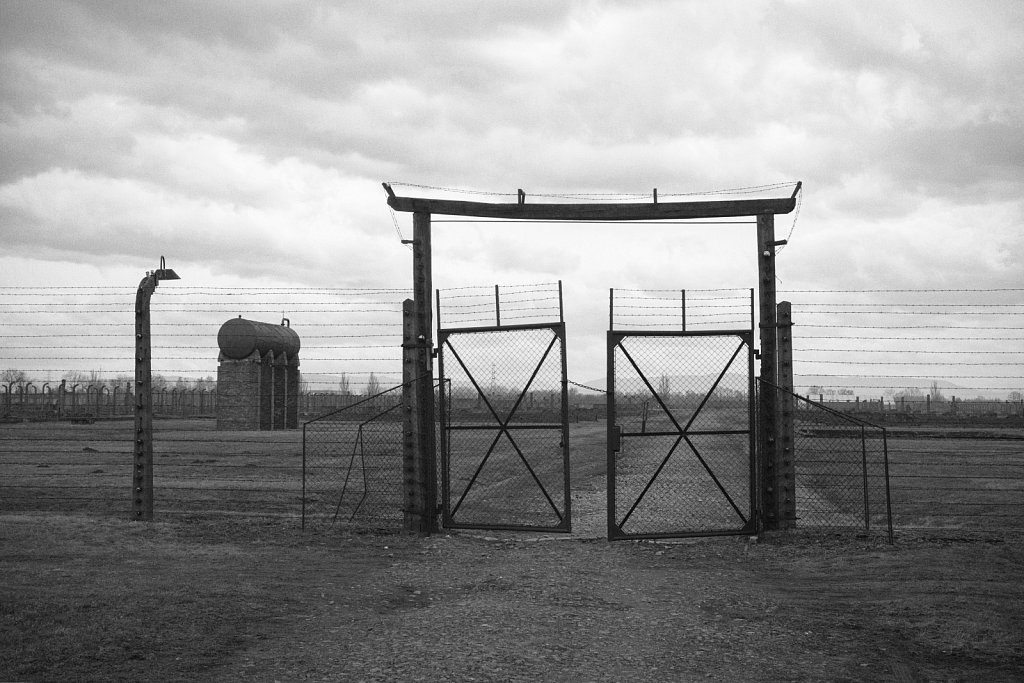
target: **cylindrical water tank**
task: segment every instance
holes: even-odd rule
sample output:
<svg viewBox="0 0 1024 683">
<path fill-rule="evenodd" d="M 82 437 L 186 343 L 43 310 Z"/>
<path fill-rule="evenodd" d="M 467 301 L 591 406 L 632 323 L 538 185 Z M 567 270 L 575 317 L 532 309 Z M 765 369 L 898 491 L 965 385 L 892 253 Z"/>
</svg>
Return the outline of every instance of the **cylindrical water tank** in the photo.
<svg viewBox="0 0 1024 683">
<path fill-rule="evenodd" d="M 244 319 L 240 317 L 224 322 L 218 333 L 219 348 L 225 357 L 238 360 L 249 357 L 256 350 L 261 356 L 270 351 L 276 356 L 283 353 L 290 357 L 296 356 L 300 349 L 300 339 L 296 332 L 286 325 L 277 325 Z"/>
</svg>

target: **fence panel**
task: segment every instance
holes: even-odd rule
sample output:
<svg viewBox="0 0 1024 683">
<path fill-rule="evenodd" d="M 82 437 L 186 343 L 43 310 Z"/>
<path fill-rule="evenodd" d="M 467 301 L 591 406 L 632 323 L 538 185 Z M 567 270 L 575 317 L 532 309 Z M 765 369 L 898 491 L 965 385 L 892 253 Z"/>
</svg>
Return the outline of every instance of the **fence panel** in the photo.
<svg viewBox="0 0 1024 683">
<path fill-rule="evenodd" d="M 794 446 L 793 453 L 797 527 L 858 528 L 866 531 L 877 530 L 892 536 L 892 510 L 890 494 L 887 430 L 794 395 Z"/>
<path fill-rule="evenodd" d="M 660 333 L 649 331 L 608 332 L 608 346 L 611 386 L 609 415 L 617 442 L 609 447 L 609 538 L 628 538 L 747 534 L 756 532 L 754 476 L 754 397 L 750 330 L 731 332 Z M 667 372 L 677 373 L 674 387 Z"/>
<path fill-rule="evenodd" d="M 995 532 L 1024 529 L 1024 339 L 1024 309 L 1019 288 L 1010 289 L 793 291 L 779 293 L 793 299 L 795 367 L 797 391 L 822 400 L 828 407 L 888 428 L 894 522 L 898 529 L 957 529 Z"/>
<path fill-rule="evenodd" d="M 365 397 L 401 376 L 401 301 L 409 295 L 405 289 L 266 288 L 192 286 L 186 280 L 160 285 L 151 302 L 154 428 L 154 496 L 156 517 L 181 516 L 265 515 L 290 517 L 298 526 L 301 514 L 301 431 L 292 428 L 218 430 L 216 420 L 223 395 L 215 389 L 220 359 L 219 330 L 226 321 L 242 317 L 276 325 L 284 311 L 301 340 L 301 383 L 297 392 L 285 389 L 299 403 L 297 412 L 303 421 Z M 135 287 L 3 288 L 0 292 L 0 372 L 0 472 L 0 510 L 130 515 L 134 443 Z M 234 402 L 253 406 L 261 397 L 238 391 Z M 274 392 L 282 390 L 273 373 Z"/>
<path fill-rule="evenodd" d="M 328 527 L 337 522 L 367 521 L 383 527 L 400 527 L 402 522 L 402 469 L 403 437 L 402 390 L 398 387 L 308 422 L 303 426 L 302 489 L 302 510 L 303 526 L 309 528 Z"/>
<path fill-rule="evenodd" d="M 794 302 L 797 384 L 813 398 L 823 391 L 826 405 L 888 428 L 894 522 L 898 529 L 1024 530 L 1024 399 L 1024 328 L 1018 290 L 973 293 L 915 292 L 798 293 Z M 276 514 L 301 507 L 301 492 L 288 489 L 283 480 L 301 481 L 301 439 L 298 431 L 215 433 L 216 397 L 210 386 L 193 391 L 217 373 L 217 327 L 236 316 L 276 321 L 284 311 L 302 338 L 302 394 L 299 408 L 303 421 L 363 399 L 373 387 L 400 382 L 401 304 L 408 290 L 230 288 L 189 286 L 185 280 L 160 286 L 153 299 L 154 372 L 167 387 L 157 391 L 156 502 L 169 514 L 229 514 L 260 509 L 254 498 L 266 496 L 265 511 Z M 5 374 L 0 389 L 0 510 L 47 510 L 126 514 L 130 504 L 130 472 L 120 473 L 131 460 L 132 376 L 135 286 L 126 287 L 6 288 L 0 304 L 0 369 Z M 601 419 L 603 399 L 573 395 L 569 413 L 577 419 Z M 813 448 L 831 447 L 821 424 L 796 439 Z M 686 316 L 696 320 L 696 297 L 686 293 Z M 835 309 L 842 297 L 863 308 Z M 929 394 L 935 380 L 945 400 Z M 180 378 L 192 393 L 176 391 Z M 850 403 L 830 400 L 850 393 Z M 834 445 L 840 453 L 853 447 Z"/>
<path fill-rule="evenodd" d="M 405 415 L 405 385 L 399 385 L 308 421 L 302 427 L 302 524 L 304 528 L 325 529 L 338 524 L 352 523 L 358 526 L 392 529 L 402 528 L 405 510 L 404 483 Z"/>
</svg>

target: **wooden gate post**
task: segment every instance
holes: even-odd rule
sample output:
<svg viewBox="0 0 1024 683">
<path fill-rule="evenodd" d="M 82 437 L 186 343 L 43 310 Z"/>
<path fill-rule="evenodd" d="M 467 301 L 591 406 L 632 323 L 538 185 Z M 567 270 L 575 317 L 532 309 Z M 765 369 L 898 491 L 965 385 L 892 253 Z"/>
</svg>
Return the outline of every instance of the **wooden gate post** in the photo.
<svg viewBox="0 0 1024 683">
<path fill-rule="evenodd" d="M 417 211 L 413 217 L 413 278 L 414 300 L 403 305 L 404 326 L 403 331 L 403 389 L 406 414 L 405 433 L 405 529 L 428 535 L 437 530 L 437 486 L 432 323 L 431 214 Z"/>
<path fill-rule="evenodd" d="M 760 377 L 762 381 L 759 390 L 757 454 L 761 483 L 759 510 L 762 514 L 760 528 L 779 529 L 780 496 L 776 486 L 777 441 L 776 434 L 776 418 L 777 404 L 775 387 L 777 383 L 777 338 L 776 331 L 777 319 L 774 223 L 774 214 L 760 212 L 757 216 L 757 257 L 759 280 L 759 299 Z"/>
<path fill-rule="evenodd" d="M 778 356 L 778 385 L 780 389 L 778 399 L 776 432 L 778 436 L 777 459 L 775 466 L 776 477 L 775 488 L 778 493 L 779 507 L 778 514 L 779 528 L 786 529 L 796 527 L 795 437 L 794 428 L 795 407 L 793 377 L 793 355 L 791 302 L 783 301 L 778 304 L 777 326 Z"/>
<path fill-rule="evenodd" d="M 419 345 L 416 340 L 416 312 L 414 300 L 406 299 L 403 303 L 402 381 L 403 429 L 403 504 L 403 528 L 407 531 L 420 532 L 425 507 L 424 502 L 424 491 L 422 486 L 420 460 L 417 456 L 419 449 L 419 411 L 417 387 Z"/>
</svg>

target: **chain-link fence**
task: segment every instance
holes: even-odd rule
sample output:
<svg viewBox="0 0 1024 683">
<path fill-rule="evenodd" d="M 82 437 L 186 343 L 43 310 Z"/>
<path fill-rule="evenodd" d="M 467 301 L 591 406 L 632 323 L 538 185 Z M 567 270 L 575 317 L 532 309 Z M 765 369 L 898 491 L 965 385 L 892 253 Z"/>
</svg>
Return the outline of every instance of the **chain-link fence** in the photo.
<svg viewBox="0 0 1024 683">
<path fill-rule="evenodd" d="M 325 529 L 340 523 L 370 528 L 395 529 L 402 528 L 405 510 L 404 491 L 404 453 L 406 446 L 406 396 L 416 388 L 414 381 L 384 391 L 306 422 L 302 432 L 302 524 L 305 529 Z"/>
<path fill-rule="evenodd" d="M 613 537 L 672 536 L 742 533 L 753 531 L 752 486 L 752 415 L 749 335 L 623 333 L 610 338 L 614 367 L 610 396 L 615 434 L 620 443 L 608 478 L 612 493 Z"/>
<path fill-rule="evenodd" d="M 565 336 L 562 324 L 469 331 L 441 330 L 439 343 L 442 374 L 448 382 L 447 422 L 443 434 L 443 503 L 446 527 L 525 528 L 569 530 L 570 518 L 568 487 L 568 398 L 565 375 Z"/>
<path fill-rule="evenodd" d="M 301 422 L 361 400 L 401 381 L 402 289 L 279 288 L 190 286 L 184 281 L 159 286 L 151 305 L 154 518 L 213 518 L 239 515 L 278 518 L 297 527 L 302 504 Z M 0 511 L 128 515 L 132 513 L 136 427 L 136 287 L 7 287 L 0 295 Z M 240 360 L 225 355 L 220 332 L 241 318 L 285 334 L 283 323 L 301 339 L 301 377 L 296 350 L 267 352 L 261 335 L 249 356 Z M 226 345 L 233 350 L 243 338 L 234 333 Z"/>
<path fill-rule="evenodd" d="M 892 536 L 892 523 L 889 479 L 888 442 L 885 429 L 787 392 L 793 402 L 794 430 L 793 455 L 797 527 L 812 527 L 880 530 Z"/>
</svg>

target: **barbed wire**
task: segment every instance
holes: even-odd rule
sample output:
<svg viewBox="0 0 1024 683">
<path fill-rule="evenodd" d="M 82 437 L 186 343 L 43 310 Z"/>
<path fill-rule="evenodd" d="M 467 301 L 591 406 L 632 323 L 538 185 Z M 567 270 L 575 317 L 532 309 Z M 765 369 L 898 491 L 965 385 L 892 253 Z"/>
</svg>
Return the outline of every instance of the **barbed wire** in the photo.
<svg viewBox="0 0 1024 683">
<path fill-rule="evenodd" d="M 963 326 L 941 325 L 898 325 L 894 326 L 869 324 L 859 325 L 819 324 L 808 324 L 800 323 L 794 325 L 798 327 L 846 329 L 940 329 L 958 330 L 960 329 L 971 330 L 1020 330 L 1020 327 L 1000 326 Z"/>
<path fill-rule="evenodd" d="M 496 286 L 501 290 L 514 292 L 521 291 L 533 292 L 544 291 L 549 291 L 554 287 L 556 292 L 559 282 L 549 282 L 545 283 L 512 284 L 478 285 L 471 285 L 447 288 L 439 291 L 443 292 L 476 290 L 485 293 L 493 293 Z"/>
<path fill-rule="evenodd" d="M 1024 315 L 1024 312 L 1010 311 L 999 312 L 979 311 L 964 312 L 960 311 L 937 312 L 931 311 L 900 311 L 896 312 L 890 311 L 864 310 L 838 310 L 801 312 L 802 315 L 853 314 L 861 315 L 868 314 L 881 314 L 889 316 L 917 315 L 934 316 L 945 316 L 949 315 L 968 316 L 972 317 L 977 316 L 1019 316 Z"/>
<path fill-rule="evenodd" d="M 819 343 L 796 347 L 796 364 L 809 377 L 813 368 L 892 369 L 892 374 L 867 376 L 912 379 L 898 370 L 911 367 L 930 377 L 932 371 L 958 367 L 991 367 L 997 375 L 960 375 L 948 370 L 939 376 L 955 379 L 983 378 L 994 383 L 1024 383 L 1014 361 L 1024 352 L 992 346 L 1008 342 L 1024 343 L 1024 328 L 1019 321 L 1024 303 L 958 302 L 949 293 L 1018 293 L 1024 288 L 857 290 L 787 290 L 791 292 L 828 293 L 841 301 L 794 301 L 794 337 Z M 228 288 L 196 287 L 183 292 L 179 287 L 165 291 L 152 307 L 157 314 L 234 317 L 238 312 L 279 314 L 268 307 L 299 305 L 290 312 L 308 312 L 312 320 L 298 324 L 307 353 L 302 360 L 317 364 L 302 373 L 312 382 L 328 386 L 347 364 L 353 373 L 399 374 L 388 363 L 400 363 L 401 319 L 385 322 L 382 317 L 398 313 L 398 302 L 386 301 L 389 293 L 409 290 L 377 288 Z M 102 377 L 122 375 L 130 370 L 133 322 L 74 319 L 121 307 L 122 301 L 97 305 L 98 300 L 133 293 L 132 287 L 2 288 L 0 339 L 8 341 L 0 351 L 0 362 L 44 368 L 24 372 L 58 374 L 85 371 L 68 365 L 95 363 L 124 364 L 124 369 L 101 368 Z M 214 374 L 216 359 L 215 329 L 222 322 L 189 320 L 178 322 L 153 322 L 154 336 L 173 343 L 153 346 L 157 372 L 182 373 L 188 377 Z M 636 320 L 656 329 L 676 328 L 683 289 L 620 289 L 615 291 L 618 317 L 632 325 Z M 749 289 L 743 288 L 685 289 L 687 323 L 696 331 L 713 323 L 746 326 L 750 321 L 733 316 L 749 307 Z M 500 291 L 502 320 L 530 320 L 554 310 L 558 282 L 505 285 Z M 448 321 L 485 320 L 493 309 L 493 285 L 446 290 L 441 312 Z M 914 294 L 896 302 L 851 301 L 852 295 Z M 918 296 L 943 294 L 952 300 L 942 302 L 914 300 Z M 40 321 L 57 312 L 72 319 L 62 322 Z M 122 335 L 126 343 L 114 346 L 104 342 Z M 115 313 L 129 315 L 132 302 L 123 302 L 124 310 Z M 103 353 L 103 349 L 125 350 L 125 355 Z M 62 296 L 77 297 L 77 301 L 55 301 Z M 396 356 L 378 351 L 391 348 Z M 323 365 L 337 362 L 338 369 Z M 970 324 L 971 318 L 986 325 Z"/>
<path fill-rule="evenodd" d="M 729 287 L 731 288 L 718 288 L 680 289 L 646 289 L 624 288 L 614 288 L 614 292 L 642 292 L 665 293 L 673 293 L 678 295 L 684 291 L 688 294 L 692 292 L 725 292 L 730 291 L 739 293 L 742 292 L 749 295 L 751 289 L 747 288 Z"/>
<path fill-rule="evenodd" d="M 891 289 L 793 289 L 789 290 L 783 289 L 778 289 L 776 294 L 805 294 L 809 293 L 848 294 L 879 293 L 981 293 L 1004 292 L 1024 292 L 1024 288 L 950 288 L 946 289 L 936 288 L 925 288 L 905 289 L 893 288 Z"/>
<path fill-rule="evenodd" d="M 802 309 L 806 307 L 818 307 L 825 306 L 834 307 L 838 306 L 847 307 L 867 307 L 878 308 L 887 307 L 914 308 L 923 308 L 940 307 L 944 308 L 955 307 L 1024 307 L 1024 304 L 957 303 L 936 304 L 924 303 L 895 303 L 891 304 L 881 303 L 860 303 L 844 302 L 810 303 L 800 302 L 793 305 Z M 818 313 L 815 311 L 810 311 L 810 313 Z M 863 311 L 856 311 L 860 313 Z"/>
<path fill-rule="evenodd" d="M 134 327 L 134 323 L 96 323 L 92 322 L 86 323 L 65 322 L 57 323 L 34 323 L 10 322 L 5 324 L 15 327 Z M 394 327 L 396 323 L 385 323 L 381 322 L 371 323 L 358 322 L 316 323 L 303 322 L 300 327 L 326 327 L 330 328 L 359 326 L 364 327 Z M 153 322 L 150 327 L 171 327 L 175 328 L 192 327 L 208 328 L 220 325 L 222 323 L 191 323 L 187 322 L 175 323 L 161 323 Z"/>
<path fill-rule="evenodd" d="M 890 340 L 911 341 L 915 340 L 944 341 L 1024 341 L 1024 337 L 927 337 L 915 335 L 911 338 L 906 337 L 872 336 L 871 340 Z M 862 335 L 851 336 L 838 334 L 834 335 L 806 335 L 800 334 L 799 339 L 852 339 L 865 340 Z"/>
<path fill-rule="evenodd" d="M 783 241 L 784 243 L 775 248 L 775 252 L 776 256 L 782 252 L 792 239 L 800 214 L 806 185 L 800 182 L 795 197 L 796 203 L 791 224 L 786 237 Z"/>
<path fill-rule="evenodd" d="M 389 293 L 403 293 L 412 294 L 412 288 L 341 288 L 319 287 L 233 287 L 193 286 L 174 284 L 169 288 L 160 290 L 161 297 L 174 296 L 186 296 L 211 292 L 222 294 L 237 292 L 236 296 L 260 296 L 270 293 L 324 293 L 355 296 Z M 0 296 L 64 296 L 69 295 L 64 293 L 53 293 L 52 290 L 68 291 L 72 292 L 98 290 L 111 291 L 111 293 L 93 292 L 89 296 L 107 296 L 134 295 L 137 291 L 136 287 L 115 286 L 99 287 L 50 286 L 34 287 L 25 287 L 9 286 L 0 288 Z"/>
<path fill-rule="evenodd" d="M 942 391 L 962 390 L 967 391 L 1022 391 L 1022 384 L 1015 385 L 975 386 L 940 387 Z M 908 389 L 908 383 L 845 383 L 838 388 L 865 389 Z M 814 375 L 794 375 L 795 378 L 811 377 L 814 382 L 802 382 L 803 385 L 809 384 L 818 385 L 817 378 L 828 377 L 837 377 L 854 378 L 858 376 L 844 375 L 812 374 Z M 921 380 L 917 376 L 908 379 Z"/>
<path fill-rule="evenodd" d="M 882 365 L 891 367 L 910 366 L 936 365 L 945 366 L 949 365 L 951 361 L 899 361 L 895 362 L 889 361 L 827 360 L 814 360 L 813 362 L 817 364 L 846 365 Z M 964 362 L 959 360 L 954 362 L 958 366 L 1015 366 L 1019 367 L 1021 363 L 1011 362 Z"/>
<path fill-rule="evenodd" d="M 914 348 L 884 349 L 858 349 L 836 348 L 794 348 L 793 351 L 806 352 L 821 352 L 864 353 L 887 353 L 905 355 L 908 353 L 943 354 L 974 355 L 979 354 L 1013 354 L 1024 355 L 1024 350 L 1020 351 L 999 351 L 987 350 L 953 351 L 923 350 Z"/>
<path fill-rule="evenodd" d="M 306 308 L 284 310 L 278 309 L 246 309 L 246 313 L 279 315 L 283 312 L 290 315 L 300 313 L 400 313 L 402 309 L 350 309 L 318 308 L 314 309 Z M 235 312 L 233 309 L 215 310 L 204 310 L 193 308 L 174 308 L 163 306 L 152 306 L 150 310 L 168 313 L 225 313 L 229 314 Z M 130 313 L 134 312 L 134 305 L 116 309 L 110 309 L 75 307 L 75 313 L 80 314 L 109 313 Z M 19 313 L 32 311 L 6 311 L 10 313 Z"/>
<path fill-rule="evenodd" d="M 674 318 L 678 320 L 681 314 L 681 309 L 677 308 L 674 315 L 670 313 L 631 313 L 615 312 L 616 318 L 648 318 L 653 319 Z M 718 318 L 727 317 L 736 318 L 737 313 L 733 312 L 713 313 L 694 313 L 687 307 L 686 314 L 687 322 L 692 318 Z M 749 315 L 738 319 L 745 320 L 748 324 L 750 320 Z"/>
<path fill-rule="evenodd" d="M 452 309 L 472 309 L 489 308 L 493 309 L 495 302 L 493 298 L 487 302 L 487 300 L 471 304 L 445 304 L 443 307 L 446 313 Z M 558 299 L 531 299 L 529 300 L 520 300 L 508 302 L 504 302 L 501 307 L 504 311 L 507 303 L 532 303 L 534 304 L 545 303 L 557 305 Z M 528 307 L 519 307 L 520 311 Z"/>
</svg>

